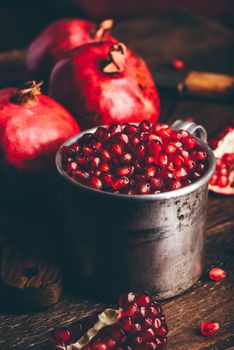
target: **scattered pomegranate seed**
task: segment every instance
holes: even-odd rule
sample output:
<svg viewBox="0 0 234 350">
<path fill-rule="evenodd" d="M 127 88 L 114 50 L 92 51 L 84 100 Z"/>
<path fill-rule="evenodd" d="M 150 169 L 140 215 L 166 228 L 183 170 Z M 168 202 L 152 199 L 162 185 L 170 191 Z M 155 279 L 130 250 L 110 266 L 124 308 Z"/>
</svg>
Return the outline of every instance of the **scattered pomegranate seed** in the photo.
<svg viewBox="0 0 234 350">
<path fill-rule="evenodd" d="M 219 329 L 219 323 L 212 321 L 206 321 L 202 322 L 200 329 L 202 335 L 208 337 L 213 335 L 217 333 Z"/>
<path fill-rule="evenodd" d="M 218 281 L 225 278 L 227 274 L 226 273 L 223 269 L 216 267 L 212 268 L 209 272 L 209 276 L 211 280 Z"/>
<path fill-rule="evenodd" d="M 63 328 L 57 328 L 54 333 L 54 337 L 56 341 L 60 343 L 61 342 L 65 344 L 69 344 L 71 338 L 71 334 L 70 333 L 67 329 Z"/>
<path fill-rule="evenodd" d="M 179 59 L 174 59 L 172 62 L 172 64 L 173 68 L 177 70 L 181 70 L 185 68 L 185 62 L 183 60 Z"/>
<path fill-rule="evenodd" d="M 63 147 L 61 150 L 63 169 L 74 179 L 94 188 L 107 191 L 132 195 L 137 194 L 152 194 L 175 190 L 185 186 L 199 179 L 205 172 L 208 167 L 208 155 L 194 138 L 186 130 L 175 131 L 171 130 L 169 126 L 165 124 L 150 124 L 146 121 L 142 121 L 138 126 L 128 124 L 122 125 L 118 124 L 114 124 L 108 127 L 98 127 L 94 133 L 86 133 L 72 145 Z M 227 168 L 223 162 L 217 163 L 217 168 L 219 172 L 219 177 L 215 174 L 211 181 L 222 188 L 226 185 L 229 173 Z M 225 159 L 231 158 L 226 154 Z"/>
</svg>

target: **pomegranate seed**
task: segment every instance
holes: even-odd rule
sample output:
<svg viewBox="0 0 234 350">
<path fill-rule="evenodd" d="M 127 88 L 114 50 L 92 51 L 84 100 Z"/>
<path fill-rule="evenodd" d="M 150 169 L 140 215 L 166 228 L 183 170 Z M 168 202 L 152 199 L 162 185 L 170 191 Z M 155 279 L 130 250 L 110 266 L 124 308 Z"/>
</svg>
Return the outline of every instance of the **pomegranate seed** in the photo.
<svg viewBox="0 0 234 350">
<path fill-rule="evenodd" d="M 157 172 L 157 168 L 154 166 L 146 166 L 146 175 L 149 177 L 153 177 L 155 176 Z"/>
<path fill-rule="evenodd" d="M 70 344 L 71 336 L 70 332 L 65 328 L 57 328 L 55 331 L 54 336 L 55 340 L 60 343 L 61 342 L 65 344 L 65 345 L 69 345 Z"/>
<path fill-rule="evenodd" d="M 203 160 L 207 159 L 207 153 L 203 151 L 200 151 L 196 152 L 192 152 L 191 157 L 194 161 Z"/>
<path fill-rule="evenodd" d="M 139 130 L 143 131 L 147 131 L 149 130 L 151 126 L 149 122 L 145 120 L 144 120 L 140 122 L 139 127 L 138 125 Z"/>
<path fill-rule="evenodd" d="M 121 319 L 119 324 L 121 329 L 126 332 L 130 330 L 131 329 L 133 324 L 132 325 L 132 321 L 130 317 L 124 317 L 126 318 Z"/>
<path fill-rule="evenodd" d="M 102 147 L 102 143 L 97 141 L 93 143 L 92 144 L 92 148 L 96 150 L 96 151 L 100 151 L 100 150 Z"/>
<path fill-rule="evenodd" d="M 136 145 L 135 153 L 138 158 L 144 158 L 146 151 L 145 145 L 142 143 L 140 143 Z"/>
<path fill-rule="evenodd" d="M 201 334 L 208 337 L 213 335 L 217 333 L 219 329 L 219 323 L 212 321 L 203 321 L 200 327 Z"/>
<path fill-rule="evenodd" d="M 130 303 L 125 306 L 124 305 L 123 316 L 127 316 L 131 317 L 136 313 L 138 308 L 136 303 L 132 302 Z"/>
<path fill-rule="evenodd" d="M 160 328 L 161 326 L 161 322 L 160 318 L 156 317 L 153 322 L 153 328 L 156 330 Z"/>
<path fill-rule="evenodd" d="M 152 341 L 147 341 L 146 343 L 145 341 L 144 347 L 145 345 L 145 350 L 156 350 L 157 349 L 157 345 Z"/>
<path fill-rule="evenodd" d="M 170 185 L 169 186 L 170 189 L 172 190 L 176 190 L 182 187 L 182 186 L 181 182 L 177 181 L 172 181 Z"/>
<path fill-rule="evenodd" d="M 170 128 L 166 127 L 168 128 L 163 128 L 158 131 L 159 136 L 163 138 L 164 139 L 169 139 L 171 135 L 172 132 Z"/>
<path fill-rule="evenodd" d="M 153 177 L 155 178 L 151 178 L 150 181 L 151 186 L 153 190 L 158 190 L 162 189 L 163 185 L 163 180 L 160 178 Z"/>
<path fill-rule="evenodd" d="M 114 182 L 113 178 L 111 174 L 103 174 L 102 176 L 103 186 L 108 189 L 113 189 L 114 187 Z"/>
<path fill-rule="evenodd" d="M 128 186 L 130 181 L 129 180 L 126 176 L 125 176 L 118 178 L 114 183 L 114 187 L 116 191 L 117 191 L 121 190 L 127 186 Z"/>
<path fill-rule="evenodd" d="M 212 268 L 209 272 L 209 276 L 211 280 L 218 281 L 225 278 L 227 274 L 226 273 L 223 269 L 216 267 Z"/>
<path fill-rule="evenodd" d="M 183 159 L 182 155 L 178 154 L 175 154 L 172 159 L 173 163 L 175 166 L 176 167 L 178 168 L 182 166 L 184 162 L 184 157 Z"/>
<path fill-rule="evenodd" d="M 92 176 L 89 180 L 89 186 L 93 188 L 100 189 L 102 188 L 102 182 L 98 177 L 94 176 Z"/>
<path fill-rule="evenodd" d="M 138 127 L 134 125 L 127 124 L 124 128 L 124 132 L 128 134 L 133 134 L 138 132 Z"/>
<path fill-rule="evenodd" d="M 119 141 L 120 141 L 125 144 L 128 144 L 129 140 L 129 138 L 127 134 L 120 132 L 116 133 L 114 136 L 114 140 Z"/>
<path fill-rule="evenodd" d="M 161 152 L 160 151 L 158 158 L 158 164 L 161 166 L 166 166 L 168 163 L 168 157 L 165 153 Z"/>
<path fill-rule="evenodd" d="M 119 301 L 119 305 L 124 308 L 124 307 L 133 302 L 135 298 L 135 294 L 131 292 L 130 293 L 124 294 L 120 296 Z"/>
<path fill-rule="evenodd" d="M 140 182 L 142 183 L 138 183 L 137 186 L 137 193 L 142 194 L 149 194 L 151 189 L 150 183 L 146 182 Z"/>
<path fill-rule="evenodd" d="M 90 157 L 90 164 L 91 168 L 97 168 L 99 165 L 101 161 L 102 160 L 98 157 Z"/>
<path fill-rule="evenodd" d="M 187 138 L 189 135 L 189 133 L 185 130 L 181 129 L 180 132 L 180 133 L 182 137 L 183 138 Z"/>
<path fill-rule="evenodd" d="M 92 350 L 107 350 L 107 348 L 106 344 L 105 344 L 100 340 L 95 340 L 92 345 Z"/>
<path fill-rule="evenodd" d="M 157 141 L 149 141 L 148 144 L 148 152 L 152 155 L 158 155 L 162 148 L 161 144 Z"/>
<path fill-rule="evenodd" d="M 83 148 L 83 152 L 85 156 L 90 156 L 94 154 L 95 152 L 96 151 L 92 148 L 88 146 L 84 146 Z"/>
<path fill-rule="evenodd" d="M 163 179 L 168 180 L 173 179 L 173 173 L 166 169 L 164 170 L 163 170 L 161 174 Z"/>
<path fill-rule="evenodd" d="M 193 137 L 189 136 L 188 136 L 184 138 L 183 141 L 184 144 L 186 148 L 190 150 L 196 147 L 197 146 L 197 142 Z"/>
<path fill-rule="evenodd" d="M 132 157 L 131 153 L 124 153 L 121 158 L 120 161 L 121 163 L 126 164 L 130 163 L 132 159 Z"/>
<path fill-rule="evenodd" d="M 201 173 L 203 173 L 205 169 L 205 164 L 201 163 L 199 163 L 196 168 L 196 172 L 197 171 Z"/>
<path fill-rule="evenodd" d="M 109 337 L 104 337 L 103 339 L 103 343 L 106 345 L 108 350 L 114 349 L 117 343 L 116 342 L 113 338 Z"/>
<path fill-rule="evenodd" d="M 179 70 L 183 70 L 185 67 L 185 62 L 183 60 L 179 59 L 175 59 L 172 61 L 172 65 L 174 69 Z"/>
<path fill-rule="evenodd" d="M 89 176 L 89 173 L 82 170 L 77 169 L 79 170 L 74 171 L 72 176 L 74 179 L 79 181 L 80 179 L 80 181 L 85 180 L 87 180 Z"/>
<path fill-rule="evenodd" d="M 182 167 L 178 169 L 175 169 L 174 172 L 174 177 L 177 179 L 183 178 L 187 176 L 188 172 L 187 172 L 186 168 Z"/>
<path fill-rule="evenodd" d="M 102 159 L 105 159 L 110 160 L 111 158 L 110 153 L 107 151 L 109 150 L 103 149 L 100 150 L 100 155 Z"/>
<path fill-rule="evenodd" d="M 74 144 L 70 146 L 70 150 L 74 151 L 75 153 L 79 153 L 79 152 L 81 149 L 81 145 L 78 143 L 74 143 Z"/>
<path fill-rule="evenodd" d="M 122 130 L 122 126 L 119 124 L 112 124 L 111 126 L 110 124 L 109 131 L 111 135 L 113 135 L 117 133 L 120 133 Z"/>
<path fill-rule="evenodd" d="M 62 156 L 67 158 L 69 157 L 73 159 L 75 156 L 75 151 L 71 148 L 67 146 L 64 146 L 62 147 L 60 152 Z"/>
<path fill-rule="evenodd" d="M 169 155 L 173 154 L 177 151 L 177 147 L 172 143 L 168 143 L 168 145 L 167 143 L 164 149 L 166 154 Z"/>
<path fill-rule="evenodd" d="M 123 153 L 123 146 L 119 143 L 114 143 L 113 145 L 112 143 L 111 149 L 114 155 L 119 156 L 121 156 Z"/>
<path fill-rule="evenodd" d="M 173 172 L 175 169 L 173 162 L 169 162 L 168 167 L 167 165 L 168 169 L 169 170 Z"/>
<path fill-rule="evenodd" d="M 132 166 L 127 166 L 119 168 L 116 170 L 116 174 L 119 176 L 126 176 L 132 174 L 134 170 L 134 167 Z"/>
<path fill-rule="evenodd" d="M 123 337 L 124 333 L 118 326 L 115 325 L 110 327 L 110 332 L 109 330 L 110 335 L 114 340 L 118 341 Z"/>
<path fill-rule="evenodd" d="M 110 167 L 108 163 L 102 163 L 99 168 L 100 171 L 103 172 L 109 172 L 110 171 Z"/>
<path fill-rule="evenodd" d="M 209 182 L 211 185 L 215 185 L 217 181 L 218 177 L 217 173 L 214 173 L 214 174 Z"/>
<path fill-rule="evenodd" d="M 229 181 L 227 176 L 225 176 L 221 175 L 223 176 L 218 176 L 217 180 L 216 185 L 220 187 L 226 187 L 228 185 Z"/>
<path fill-rule="evenodd" d="M 151 327 L 153 322 L 152 318 L 148 317 L 147 318 L 143 318 L 143 319 L 141 323 L 142 329 L 147 329 Z"/>
<path fill-rule="evenodd" d="M 155 157 L 151 156 L 146 156 L 145 158 L 145 162 L 147 165 L 154 164 L 156 160 Z"/>
<path fill-rule="evenodd" d="M 137 145 L 139 142 L 140 144 L 140 138 L 138 136 L 132 135 L 131 140 L 130 139 L 132 146 L 133 144 L 133 147 Z"/>
<path fill-rule="evenodd" d="M 196 164 L 194 160 L 190 159 L 186 159 L 185 164 L 189 170 L 191 170 L 195 168 Z"/>
<path fill-rule="evenodd" d="M 71 173 L 77 169 L 78 165 L 76 162 L 72 161 L 73 162 L 69 162 L 66 167 L 67 172 Z"/>
<path fill-rule="evenodd" d="M 149 328 L 141 332 L 141 337 L 143 341 L 150 340 L 154 338 L 155 336 L 154 330 L 151 328 Z"/>
<path fill-rule="evenodd" d="M 149 294 L 145 292 L 143 293 L 137 294 L 135 298 L 135 303 L 139 306 L 146 306 L 150 304 L 151 302 L 151 298 Z"/>
</svg>

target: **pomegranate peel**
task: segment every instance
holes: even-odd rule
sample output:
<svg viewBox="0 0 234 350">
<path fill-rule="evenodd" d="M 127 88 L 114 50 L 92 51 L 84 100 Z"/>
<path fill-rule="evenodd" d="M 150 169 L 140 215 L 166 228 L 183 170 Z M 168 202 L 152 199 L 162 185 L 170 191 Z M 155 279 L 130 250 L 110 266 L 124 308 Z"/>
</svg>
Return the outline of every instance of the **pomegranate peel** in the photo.
<svg viewBox="0 0 234 350">
<path fill-rule="evenodd" d="M 111 18 L 103 21 L 98 25 L 90 21 L 80 19 L 72 18 L 70 19 L 61 19 L 54 22 L 47 26 L 32 42 L 27 51 L 26 63 L 29 71 L 36 77 L 42 77 L 47 81 L 50 73 L 56 63 L 61 59 L 67 56 L 70 51 L 78 47 L 89 43 L 109 40 L 116 41 L 111 35 L 111 31 L 114 22 Z"/>
<path fill-rule="evenodd" d="M 76 349 L 89 350 L 128 349 L 129 350 L 144 349 L 154 349 L 163 350 L 167 342 L 167 337 L 168 330 L 164 316 L 160 304 L 152 300 L 148 293 L 143 292 L 137 294 L 133 293 L 129 293 L 121 297 L 120 301 L 122 305 L 119 309 L 106 309 L 95 318 L 89 328 L 82 320 L 75 323 L 75 329 L 72 324 L 67 329 L 61 328 L 54 331 L 53 338 L 54 349 L 60 350 L 72 350 Z"/>
<path fill-rule="evenodd" d="M 145 119 L 150 122 L 154 122 L 158 119 L 160 106 L 159 97 L 151 74 L 145 62 L 124 45 L 120 43 L 113 45 L 113 41 L 84 45 L 75 49 L 69 57 L 58 62 L 55 66 L 51 74 L 49 86 L 49 95 L 64 105 L 77 119 L 83 130 L 84 129 L 102 124 L 109 125 L 113 123 L 138 122 Z"/>
<path fill-rule="evenodd" d="M 209 185 L 209 189 L 214 192 L 222 194 L 230 195 L 234 195 L 234 119 L 230 121 L 230 125 L 225 127 L 220 131 L 211 137 L 209 143 L 213 151 L 216 158 L 216 170 L 213 176 L 210 181 Z"/>
<path fill-rule="evenodd" d="M 0 89 L 0 104 L 3 108 L 0 111 L 0 123 L 1 127 L 0 142 L 0 147 L 3 155 L 4 167 L 13 167 L 17 170 L 23 172 L 52 171 L 53 159 L 57 149 L 63 141 L 79 132 L 80 128 L 71 114 L 55 101 L 49 97 L 44 95 L 40 91 L 40 87 L 43 83 L 37 83 L 34 81 L 26 83 L 17 89 Z"/>
</svg>

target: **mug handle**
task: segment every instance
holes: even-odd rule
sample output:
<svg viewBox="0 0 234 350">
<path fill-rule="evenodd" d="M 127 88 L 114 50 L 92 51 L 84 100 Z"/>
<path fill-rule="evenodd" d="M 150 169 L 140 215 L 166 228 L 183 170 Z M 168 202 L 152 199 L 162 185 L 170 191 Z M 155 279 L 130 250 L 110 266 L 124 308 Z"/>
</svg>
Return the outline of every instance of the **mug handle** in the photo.
<svg viewBox="0 0 234 350">
<path fill-rule="evenodd" d="M 202 141 L 207 143 L 207 133 L 204 127 L 193 122 L 186 121 L 180 120 L 176 120 L 171 126 L 172 129 L 176 131 L 178 131 L 182 129 L 187 131 L 192 135 L 202 140 Z"/>
</svg>

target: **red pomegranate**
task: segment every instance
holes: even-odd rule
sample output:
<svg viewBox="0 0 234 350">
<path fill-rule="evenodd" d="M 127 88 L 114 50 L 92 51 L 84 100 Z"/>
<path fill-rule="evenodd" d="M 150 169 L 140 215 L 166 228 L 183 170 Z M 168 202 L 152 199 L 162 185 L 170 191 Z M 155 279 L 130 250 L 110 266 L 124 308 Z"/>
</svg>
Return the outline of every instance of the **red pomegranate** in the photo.
<svg viewBox="0 0 234 350">
<path fill-rule="evenodd" d="M 232 119 L 229 125 L 224 127 L 222 130 L 214 134 L 210 139 L 209 143 L 214 152 L 216 159 L 216 170 L 212 178 L 211 178 L 209 186 L 210 190 L 222 194 L 228 194 L 226 195 L 234 194 L 234 119 Z"/>
<path fill-rule="evenodd" d="M 7 166 L 12 166 L 19 171 L 24 172 L 46 171 L 52 169 L 54 163 L 53 158 L 56 151 L 63 141 L 75 134 L 79 132 L 80 128 L 71 114 L 55 101 L 51 98 L 40 93 L 40 89 L 41 83 L 37 84 L 35 81 L 24 84 L 20 89 L 10 88 L 0 90 L 0 148 L 4 161 Z"/>
<path fill-rule="evenodd" d="M 102 22 L 97 26 L 95 23 L 85 20 L 79 19 L 61 19 L 51 24 L 43 30 L 31 44 L 27 53 L 27 68 L 37 77 L 47 79 L 51 70 L 58 60 L 59 60 L 71 50 L 79 46 L 92 42 L 106 40 L 110 40 L 111 36 L 110 31 L 113 25 L 113 20 L 109 19 Z"/>
<path fill-rule="evenodd" d="M 53 349 L 58 350 L 70 350 L 74 349 L 93 350 L 163 350 L 167 343 L 167 337 L 168 329 L 161 305 L 157 302 L 153 300 L 149 294 L 145 292 L 135 294 L 131 292 L 121 296 L 119 302 L 120 308 L 116 309 L 108 308 L 95 317 L 78 320 L 77 322 L 67 327 L 59 328 L 55 329 L 52 341 Z"/>
<path fill-rule="evenodd" d="M 70 110 L 70 111 L 77 119 L 82 129 L 104 124 L 131 122 L 136 122 L 144 119 L 154 123 L 158 118 L 159 114 L 159 99 L 157 91 L 149 69 L 143 59 L 135 54 L 122 43 L 104 42 L 86 45 L 76 49 L 71 56 L 58 62 L 51 73 L 49 88 L 49 95 L 57 100 Z"/>
</svg>

